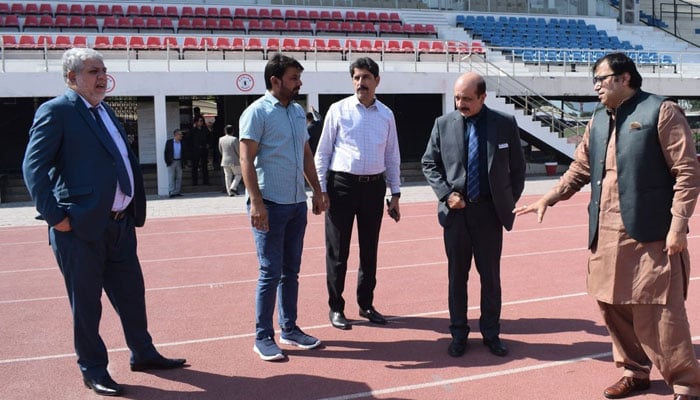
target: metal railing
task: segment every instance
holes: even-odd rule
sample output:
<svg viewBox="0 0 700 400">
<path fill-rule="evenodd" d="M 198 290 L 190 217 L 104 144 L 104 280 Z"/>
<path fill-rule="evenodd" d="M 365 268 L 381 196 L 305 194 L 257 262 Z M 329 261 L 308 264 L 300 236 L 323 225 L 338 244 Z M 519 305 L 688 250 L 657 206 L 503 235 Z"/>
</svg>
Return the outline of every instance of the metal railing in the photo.
<svg viewBox="0 0 700 400">
<path fill-rule="evenodd" d="M 560 138 L 564 138 L 578 144 L 583 135 L 588 118 L 578 116 L 568 112 L 523 83 L 503 69 L 491 62 L 481 55 L 474 54 L 464 57 L 461 61 L 465 65 L 464 70 L 472 70 L 496 82 L 496 87 L 489 90 L 495 91 L 497 96 L 505 98 L 507 102 L 514 104 L 516 108 L 521 109 L 525 115 L 531 115 L 534 120 L 538 120 L 552 132 L 556 133 Z"/>
</svg>

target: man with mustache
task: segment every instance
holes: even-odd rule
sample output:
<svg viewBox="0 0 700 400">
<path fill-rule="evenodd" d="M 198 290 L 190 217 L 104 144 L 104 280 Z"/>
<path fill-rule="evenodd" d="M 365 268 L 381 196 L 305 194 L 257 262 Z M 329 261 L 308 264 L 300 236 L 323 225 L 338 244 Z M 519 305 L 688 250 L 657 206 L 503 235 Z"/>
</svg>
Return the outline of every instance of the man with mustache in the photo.
<svg viewBox="0 0 700 400">
<path fill-rule="evenodd" d="M 604 396 L 611 399 L 622 398 L 649 388 L 651 366 L 655 365 L 674 392 L 674 400 L 700 400 L 700 368 L 694 350 L 684 302 L 688 292 L 690 268 L 687 244 L 688 222 L 693 213 L 700 190 L 700 169 L 690 128 L 681 108 L 672 101 L 641 90 L 642 78 L 633 61 L 624 53 L 611 53 L 597 60 L 592 68 L 594 89 L 601 103 L 587 126 L 572 163 L 557 185 L 535 203 L 512 210 L 517 215 L 536 212 L 540 223 L 548 207 L 568 199 L 588 183 L 592 183 L 589 210 L 589 257 L 587 283 L 589 294 L 595 297 L 611 337 L 615 365 L 623 369 L 623 378 L 603 391 Z"/>
<path fill-rule="evenodd" d="M 374 308 L 374 293 L 376 278 L 378 243 L 383 211 L 386 188 L 391 190 L 387 213 L 398 222 L 400 218 L 399 206 L 400 188 L 400 157 L 394 113 L 374 96 L 380 81 L 378 64 L 368 56 L 353 61 L 349 69 L 354 88 L 355 94 L 331 105 L 327 113 L 315 157 L 315 163 L 322 191 L 328 195 L 329 206 L 325 219 L 327 285 L 329 297 L 329 316 L 332 326 L 345 330 L 352 328 L 344 313 L 345 301 L 342 296 L 344 289 L 353 223 L 357 218 L 360 261 L 357 288 L 357 300 L 359 307 L 359 315 L 376 324 L 386 324 L 386 318 Z"/>
<path fill-rule="evenodd" d="M 281 328 L 281 343 L 292 345 L 305 349 L 312 349 L 321 344 L 320 340 L 303 332 L 297 325 L 298 276 L 300 269 L 304 235 L 307 222 L 307 199 L 304 182 L 304 177 L 313 190 L 312 203 L 313 213 L 318 215 L 326 209 L 326 197 L 321 191 L 313 161 L 313 156 L 309 143 L 304 109 L 293 99 L 298 95 L 301 85 L 302 65 L 293 58 L 278 53 L 270 57 L 264 71 L 264 76 L 267 93 L 247 107 L 241 116 L 239 122 L 241 169 L 248 197 L 247 202 L 259 263 L 259 276 L 256 291 L 256 335 L 253 350 L 265 361 L 281 360 L 285 356 L 274 340 L 273 315 L 277 296 L 279 292 L 279 324 Z"/>
<path fill-rule="evenodd" d="M 499 338 L 501 305 L 500 263 L 503 239 L 503 228 L 511 230 L 514 219 L 512 211 L 524 188 L 525 162 L 519 136 L 519 129 L 514 117 L 491 109 L 484 105 L 486 97 L 486 85 L 482 76 L 469 71 L 456 80 L 454 87 L 455 110 L 436 119 L 422 162 L 424 175 L 439 199 L 438 210 L 439 222 L 444 229 L 444 243 L 448 260 L 448 294 L 451 340 L 448 350 L 449 356 L 458 357 L 465 353 L 470 329 L 467 318 L 467 283 L 472 257 L 480 277 L 481 287 L 479 328 L 485 345 L 493 355 L 506 356 L 508 349 Z"/>
<path fill-rule="evenodd" d="M 166 359 L 155 348 L 147 328 L 144 281 L 138 256 L 135 228 L 145 225 L 146 201 L 140 165 L 136 156 L 127 144 L 125 132 L 112 109 L 104 101 L 107 85 L 107 71 L 100 53 L 90 48 L 73 48 L 62 54 L 63 76 L 68 88 L 66 93 L 42 104 L 36 111 L 23 163 L 24 179 L 38 211 L 49 226 L 49 241 L 64 279 L 73 315 L 74 344 L 85 386 L 100 395 L 119 397 L 125 390 L 111 378 L 107 370 L 108 352 L 99 332 L 102 308 L 101 297 L 103 289 L 120 318 L 127 345 L 131 352 L 131 371 L 179 368 L 185 366 L 185 359 Z"/>
</svg>

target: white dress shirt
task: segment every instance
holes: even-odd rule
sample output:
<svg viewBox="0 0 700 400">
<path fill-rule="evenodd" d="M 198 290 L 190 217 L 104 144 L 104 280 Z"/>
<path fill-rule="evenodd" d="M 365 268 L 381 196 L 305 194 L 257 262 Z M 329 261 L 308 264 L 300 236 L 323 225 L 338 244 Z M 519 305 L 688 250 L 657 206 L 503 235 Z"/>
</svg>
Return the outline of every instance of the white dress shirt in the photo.
<svg viewBox="0 0 700 400">
<path fill-rule="evenodd" d="M 315 164 L 322 191 L 326 192 L 328 171 L 342 172 L 358 175 L 372 175 L 385 173 L 386 182 L 392 193 L 400 193 L 400 154 L 394 114 L 387 106 L 375 99 L 374 103 L 368 107 L 359 102 L 357 96 L 353 95 L 331 105 L 326 116 L 322 132 L 315 155 Z"/>
</svg>

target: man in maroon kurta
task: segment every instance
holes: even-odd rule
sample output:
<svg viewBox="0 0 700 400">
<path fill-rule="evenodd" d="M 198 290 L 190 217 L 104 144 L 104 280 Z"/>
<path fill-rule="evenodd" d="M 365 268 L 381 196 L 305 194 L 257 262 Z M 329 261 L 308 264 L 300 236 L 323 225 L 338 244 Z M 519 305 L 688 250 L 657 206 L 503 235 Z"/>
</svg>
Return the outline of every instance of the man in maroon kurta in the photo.
<svg viewBox="0 0 700 400">
<path fill-rule="evenodd" d="M 612 340 L 614 362 L 624 370 L 622 379 L 603 391 L 606 398 L 622 398 L 649 387 L 649 375 L 652 364 L 656 365 L 667 384 L 673 388 L 675 400 L 700 400 L 700 368 L 695 355 L 684 303 L 687 293 L 690 267 L 687 246 L 688 221 L 693 213 L 700 188 L 700 169 L 691 132 L 682 110 L 675 103 L 640 90 L 642 79 L 632 60 L 622 53 L 612 53 L 602 58 L 593 65 L 594 86 L 602 105 L 594 114 L 575 153 L 574 161 L 555 187 L 533 204 L 514 209 L 516 216 L 536 211 L 540 223 L 547 207 L 569 198 L 586 184 L 592 182 L 589 241 L 590 254 L 587 280 L 588 292 L 596 298 Z"/>
</svg>

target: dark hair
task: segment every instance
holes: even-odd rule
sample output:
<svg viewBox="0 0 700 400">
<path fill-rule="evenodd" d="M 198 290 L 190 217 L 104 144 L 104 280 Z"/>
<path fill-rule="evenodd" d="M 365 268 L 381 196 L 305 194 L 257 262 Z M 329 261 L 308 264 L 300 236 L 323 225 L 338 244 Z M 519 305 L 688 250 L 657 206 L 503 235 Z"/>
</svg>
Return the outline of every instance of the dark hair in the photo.
<svg viewBox="0 0 700 400">
<path fill-rule="evenodd" d="M 272 88 L 271 77 L 276 77 L 281 79 L 288 68 L 293 67 L 303 71 L 304 69 L 302 65 L 297 60 L 292 57 L 286 56 L 280 53 L 275 53 L 269 60 L 265 66 L 264 75 L 266 89 L 268 90 Z"/>
<path fill-rule="evenodd" d="M 350 65 L 349 70 L 351 77 L 354 75 L 354 69 L 364 69 L 369 71 L 375 78 L 379 76 L 379 67 L 377 63 L 371 58 L 367 57 L 362 57 L 357 59 Z"/>
<path fill-rule="evenodd" d="M 476 82 L 476 96 L 480 96 L 487 92 L 486 91 L 486 84 L 485 80 L 483 76 L 479 76 L 479 78 Z"/>
<path fill-rule="evenodd" d="M 607 62 L 614 74 L 619 75 L 626 72 L 630 74 L 630 79 L 629 86 L 633 89 L 639 89 L 642 84 L 642 78 L 636 67 L 634 61 L 625 54 L 617 52 L 619 53 L 610 53 L 602 57 L 595 62 L 592 68 L 592 73 L 595 74 L 595 71 L 602 62 L 607 61 Z"/>
<path fill-rule="evenodd" d="M 229 135 L 233 135 L 234 131 L 234 127 L 231 125 L 229 124 L 224 127 L 224 129 L 226 134 Z"/>
</svg>

